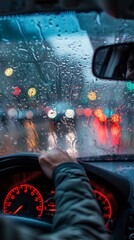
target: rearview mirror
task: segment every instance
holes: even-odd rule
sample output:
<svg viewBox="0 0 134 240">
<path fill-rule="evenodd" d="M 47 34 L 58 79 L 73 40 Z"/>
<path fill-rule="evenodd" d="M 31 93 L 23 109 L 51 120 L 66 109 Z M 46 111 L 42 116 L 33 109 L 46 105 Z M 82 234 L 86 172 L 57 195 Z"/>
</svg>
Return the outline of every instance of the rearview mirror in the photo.
<svg viewBox="0 0 134 240">
<path fill-rule="evenodd" d="M 130 42 L 132 43 L 125 43 L 112 45 L 100 47 L 95 51 L 93 59 L 93 73 L 96 77 L 104 79 L 109 79 L 129 81 L 134 81 L 134 43 Z"/>
</svg>

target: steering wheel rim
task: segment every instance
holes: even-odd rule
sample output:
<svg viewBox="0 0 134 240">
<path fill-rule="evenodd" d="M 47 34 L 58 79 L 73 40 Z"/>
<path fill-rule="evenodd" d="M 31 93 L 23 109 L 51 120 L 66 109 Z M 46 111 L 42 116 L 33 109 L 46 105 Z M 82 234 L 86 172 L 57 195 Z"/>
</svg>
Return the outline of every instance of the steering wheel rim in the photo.
<svg viewBox="0 0 134 240">
<path fill-rule="evenodd" d="M 23 171 L 30 171 L 34 170 L 38 171 L 38 170 L 42 171 L 39 165 L 38 160 L 38 155 L 34 153 L 16 153 L 18 154 L 13 154 L 1 157 L 0 158 L 0 175 L 3 175 L 8 173 L 16 173 L 16 170 Z M 40 231 L 44 233 L 49 233 L 51 230 L 52 225 L 51 224 L 44 221 L 32 219 L 30 218 L 16 216 L 8 215 L 4 215 L 4 217 L 5 217 L 11 221 L 22 225 L 22 224 L 26 226 Z"/>
</svg>

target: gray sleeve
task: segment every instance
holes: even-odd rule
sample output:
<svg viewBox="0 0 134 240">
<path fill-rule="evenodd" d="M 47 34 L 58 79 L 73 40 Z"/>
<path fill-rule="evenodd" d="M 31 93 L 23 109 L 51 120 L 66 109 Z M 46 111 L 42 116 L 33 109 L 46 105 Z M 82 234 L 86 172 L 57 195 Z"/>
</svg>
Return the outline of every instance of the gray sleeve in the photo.
<svg viewBox="0 0 134 240">
<path fill-rule="evenodd" d="M 108 239 L 101 212 L 97 202 L 96 201 L 91 188 L 89 181 L 83 168 L 79 164 L 75 163 L 66 163 L 59 165 L 55 170 L 53 174 L 53 178 L 55 183 L 55 190 L 56 188 L 55 198 L 56 206 L 57 210 L 54 218 L 52 230 L 55 235 L 56 239 L 66 240 L 76 240 L 74 239 L 81 240 L 104 240 Z"/>
</svg>

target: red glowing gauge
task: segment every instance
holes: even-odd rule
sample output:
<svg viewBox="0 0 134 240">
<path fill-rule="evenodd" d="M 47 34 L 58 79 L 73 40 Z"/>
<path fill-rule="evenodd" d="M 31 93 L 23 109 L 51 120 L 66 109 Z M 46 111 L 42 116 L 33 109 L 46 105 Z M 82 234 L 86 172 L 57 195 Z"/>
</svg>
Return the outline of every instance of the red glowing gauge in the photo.
<svg viewBox="0 0 134 240">
<path fill-rule="evenodd" d="M 54 191 L 50 191 L 49 198 L 47 200 L 46 199 L 44 203 L 45 207 L 45 212 L 50 214 L 51 212 L 53 215 L 56 211 L 56 206 L 54 200 L 54 194 L 55 192 Z"/>
<path fill-rule="evenodd" d="M 55 191 L 54 190 L 50 190 L 50 191 L 47 196 L 47 199 L 44 199 L 44 220 L 47 222 L 51 223 L 53 222 L 53 218 L 56 211 L 56 207 L 55 203 L 54 198 Z"/>
<path fill-rule="evenodd" d="M 17 215 L 22 216 L 35 218 L 39 218 L 42 216 L 44 208 L 44 202 L 42 197 L 40 193 L 36 188 L 31 185 L 27 184 L 22 184 L 18 186 L 17 186 L 10 190 L 10 191 L 7 195 L 4 201 L 3 210 L 4 214 Z"/>
<path fill-rule="evenodd" d="M 112 207 L 111 203 L 106 195 L 105 195 L 101 192 L 97 190 L 93 190 L 93 191 L 95 195 L 99 205 L 102 212 L 103 217 L 106 225 L 107 227 L 108 222 L 112 217 Z"/>
</svg>

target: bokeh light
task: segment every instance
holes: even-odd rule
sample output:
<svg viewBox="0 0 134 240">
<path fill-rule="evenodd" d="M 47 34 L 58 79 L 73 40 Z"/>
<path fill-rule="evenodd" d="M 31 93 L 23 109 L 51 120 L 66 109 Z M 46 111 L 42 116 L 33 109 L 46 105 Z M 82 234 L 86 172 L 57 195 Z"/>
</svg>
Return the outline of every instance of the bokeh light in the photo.
<svg viewBox="0 0 134 240">
<path fill-rule="evenodd" d="M 95 92 L 91 92 L 88 94 L 88 98 L 92 101 L 96 100 L 97 97 Z"/>
<path fill-rule="evenodd" d="M 57 112 L 55 110 L 51 109 L 50 109 L 47 114 L 50 119 L 54 119 L 57 115 Z"/>
<path fill-rule="evenodd" d="M 103 110 L 99 108 L 98 108 L 94 110 L 94 115 L 98 118 L 100 122 L 104 122 L 108 119 L 107 118 L 106 114 L 104 114 Z"/>
<path fill-rule="evenodd" d="M 109 118 L 113 115 L 113 111 L 112 110 L 107 108 L 105 111 L 106 116 Z"/>
<path fill-rule="evenodd" d="M 13 68 L 7 68 L 4 73 L 5 73 L 6 76 L 11 76 L 13 73 Z"/>
<path fill-rule="evenodd" d="M 131 91 L 133 91 L 134 89 L 134 83 L 130 82 L 127 82 L 126 85 L 127 89 Z"/>
<path fill-rule="evenodd" d="M 86 108 L 85 110 L 84 108 L 84 114 L 86 117 L 90 117 L 92 113 L 92 110 L 90 108 Z"/>
<path fill-rule="evenodd" d="M 67 109 L 65 112 L 65 116 L 68 118 L 72 118 L 73 119 L 75 115 L 75 113 L 73 109 Z"/>
<path fill-rule="evenodd" d="M 36 94 L 36 89 L 35 88 L 31 88 L 28 90 L 28 94 L 30 97 L 34 97 Z"/>
<path fill-rule="evenodd" d="M 82 108 L 78 108 L 76 109 L 76 113 L 78 116 L 82 116 L 84 112 L 84 109 Z"/>
<path fill-rule="evenodd" d="M 13 87 L 13 89 L 12 93 L 14 96 L 18 96 L 21 92 L 21 89 L 18 87 Z"/>
<path fill-rule="evenodd" d="M 120 123 L 121 121 L 121 116 L 118 114 L 113 114 L 111 118 L 111 121 L 114 123 Z"/>
<path fill-rule="evenodd" d="M 30 110 L 26 112 L 26 118 L 29 119 L 33 118 L 33 112 Z"/>
<path fill-rule="evenodd" d="M 99 118 L 103 113 L 103 110 L 99 108 L 98 108 L 94 110 L 94 115 Z"/>
<path fill-rule="evenodd" d="M 101 113 L 99 117 L 98 117 L 100 122 L 105 122 L 107 119 L 106 115 L 103 113 L 102 114 Z"/>
<path fill-rule="evenodd" d="M 16 118 L 17 116 L 17 110 L 14 108 L 10 108 L 7 112 L 9 117 L 13 117 Z"/>
</svg>

